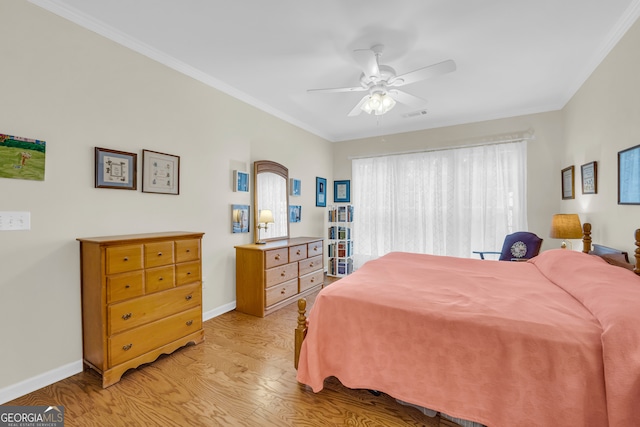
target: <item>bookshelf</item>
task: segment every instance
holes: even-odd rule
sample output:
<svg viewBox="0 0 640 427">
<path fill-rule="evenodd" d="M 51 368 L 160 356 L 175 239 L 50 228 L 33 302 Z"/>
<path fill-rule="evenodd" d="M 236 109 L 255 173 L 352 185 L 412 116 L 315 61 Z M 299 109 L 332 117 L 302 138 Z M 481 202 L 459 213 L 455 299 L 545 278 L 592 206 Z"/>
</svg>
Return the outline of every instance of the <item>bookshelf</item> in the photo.
<svg viewBox="0 0 640 427">
<path fill-rule="evenodd" d="M 353 239 L 352 232 L 354 217 L 354 212 L 353 205 L 347 204 L 342 205 L 336 205 L 328 207 L 328 256 L 327 275 L 335 277 L 343 277 L 353 272 Z"/>
</svg>

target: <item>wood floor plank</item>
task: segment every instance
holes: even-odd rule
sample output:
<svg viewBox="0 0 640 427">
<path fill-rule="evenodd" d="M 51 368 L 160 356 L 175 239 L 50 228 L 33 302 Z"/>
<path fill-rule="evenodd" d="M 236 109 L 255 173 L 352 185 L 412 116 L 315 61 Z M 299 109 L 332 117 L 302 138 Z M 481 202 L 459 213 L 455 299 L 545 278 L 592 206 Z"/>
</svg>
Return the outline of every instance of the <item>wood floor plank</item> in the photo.
<svg viewBox="0 0 640 427">
<path fill-rule="evenodd" d="M 273 426 L 406 426 L 447 427 L 455 425 L 437 417 L 429 418 L 414 408 L 402 405 L 387 395 L 376 396 L 365 390 L 349 390 L 334 378 L 326 379 L 324 391 L 316 393 L 296 381 L 296 372 L 293 366 L 293 332 L 297 319 L 297 304 L 293 303 L 262 319 L 233 311 L 204 322 L 205 342 L 184 347 L 169 355 L 162 355 L 156 361 L 125 373 L 119 383 L 102 390 L 100 377 L 94 371 L 86 371 L 14 400 L 6 405 L 48 405 L 65 406 L 65 427 L 83 426 Z M 309 311 L 312 306 L 316 293 L 307 298 Z"/>
</svg>

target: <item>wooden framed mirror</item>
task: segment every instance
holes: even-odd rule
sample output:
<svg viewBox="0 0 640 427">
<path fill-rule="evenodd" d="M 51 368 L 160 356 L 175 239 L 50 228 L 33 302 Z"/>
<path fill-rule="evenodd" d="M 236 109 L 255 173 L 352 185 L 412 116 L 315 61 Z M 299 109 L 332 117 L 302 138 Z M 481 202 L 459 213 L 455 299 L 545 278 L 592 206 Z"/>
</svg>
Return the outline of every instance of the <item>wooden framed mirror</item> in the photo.
<svg viewBox="0 0 640 427">
<path fill-rule="evenodd" d="M 255 242 L 264 241 L 287 239 L 289 238 L 288 207 L 289 203 L 289 187 L 288 169 L 281 164 L 271 161 L 262 160 L 254 162 L 254 224 Z M 268 210 L 272 212 L 273 222 L 268 224 L 266 230 L 263 223 L 259 223 L 260 219 L 260 212 L 263 210 Z M 261 228 L 258 229 L 259 224 Z"/>
</svg>

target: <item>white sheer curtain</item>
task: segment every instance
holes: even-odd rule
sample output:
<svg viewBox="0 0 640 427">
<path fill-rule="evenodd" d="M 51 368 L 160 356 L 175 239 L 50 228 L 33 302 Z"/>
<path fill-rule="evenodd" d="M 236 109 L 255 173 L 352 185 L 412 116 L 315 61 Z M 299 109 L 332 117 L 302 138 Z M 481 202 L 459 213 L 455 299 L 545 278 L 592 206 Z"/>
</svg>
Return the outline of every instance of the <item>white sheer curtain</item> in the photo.
<svg viewBox="0 0 640 427">
<path fill-rule="evenodd" d="M 515 231 L 527 231 L 526 200 L 526 141 L 515 142 L 352 160 L 352 192 L 355 211 L 354 234 L 354 262 L 356 268 L 368 261 L 392 251 L 402 251 L 466 257 L 471 257 L 474 250 L 500 250 L 505 236 Z"/>
</svg>

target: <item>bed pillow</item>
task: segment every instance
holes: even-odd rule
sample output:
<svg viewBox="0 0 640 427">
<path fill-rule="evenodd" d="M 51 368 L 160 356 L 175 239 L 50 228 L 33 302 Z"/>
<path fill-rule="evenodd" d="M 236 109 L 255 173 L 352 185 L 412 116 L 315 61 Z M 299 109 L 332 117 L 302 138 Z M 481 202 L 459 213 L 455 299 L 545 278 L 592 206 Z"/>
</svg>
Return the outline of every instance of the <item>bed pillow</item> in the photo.
<svg viewBox="0 0 640 427">
<path fill-rule="evenodd" d="M 599 256 L 609 264 L 616 266 L 622 267 L 634 271 L 634 265 L 627 262 L 625 254 L 621 253 L 617 254 L 604 254 Z"/>
</svg>

